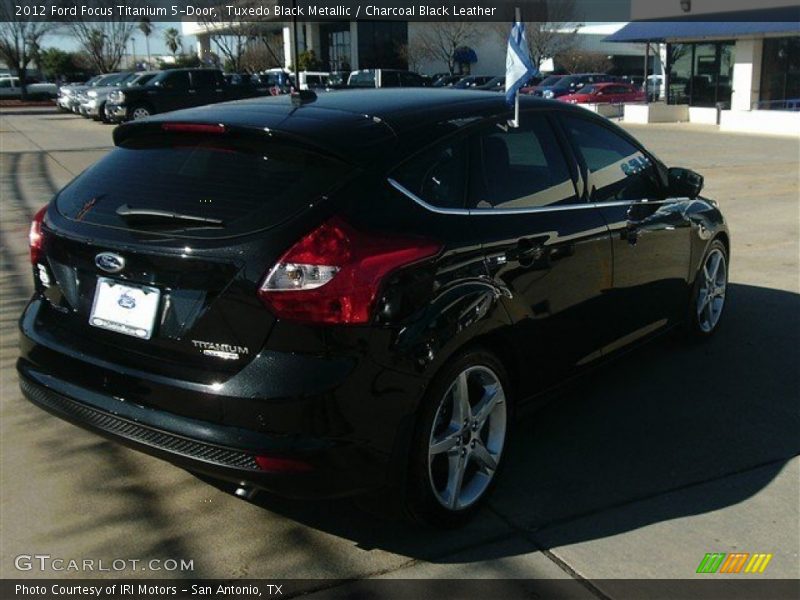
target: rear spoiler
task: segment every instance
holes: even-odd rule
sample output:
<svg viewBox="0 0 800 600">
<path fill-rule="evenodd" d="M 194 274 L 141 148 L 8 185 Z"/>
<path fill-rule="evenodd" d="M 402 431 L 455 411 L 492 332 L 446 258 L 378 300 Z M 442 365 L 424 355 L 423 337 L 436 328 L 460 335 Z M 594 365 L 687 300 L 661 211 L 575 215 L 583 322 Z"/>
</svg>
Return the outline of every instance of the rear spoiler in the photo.
<svg viewBox="0 0 800 600">
<path fill-rule="evenodd" d="M 140 136 L 163 133 L 172 134 L 206 135 L 269 139 L 275 141 L 282 141 L 336 159 L 341 162 L 352 164 L 352 160 L 304 137 L 295 134 L 266 127 L 232 125 L 196 120 L 184 119 L 174 120 L 151 120 L 136 122 L 128 122 L 117 127 L 113 133 L 113 139 L 115 146 L 119 146 L 127 141 Z"/>
</svg>

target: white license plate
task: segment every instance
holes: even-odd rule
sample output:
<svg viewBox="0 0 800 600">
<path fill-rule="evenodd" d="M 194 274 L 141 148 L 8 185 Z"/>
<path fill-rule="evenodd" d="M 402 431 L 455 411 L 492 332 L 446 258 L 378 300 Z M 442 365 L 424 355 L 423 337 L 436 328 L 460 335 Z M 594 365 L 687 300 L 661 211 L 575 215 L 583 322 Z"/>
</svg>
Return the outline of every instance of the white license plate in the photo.
<svg viewBox="0 0 800 600">
<path fill-rule="evenodd" d="M 160 290 L 156 287 L 128 285 L 109 278 L 98 277 L 94 300 L 89 320 L 90 325 L 143 339 L 151 339 L 158 310 L 160 295 Z"/>
</svg>

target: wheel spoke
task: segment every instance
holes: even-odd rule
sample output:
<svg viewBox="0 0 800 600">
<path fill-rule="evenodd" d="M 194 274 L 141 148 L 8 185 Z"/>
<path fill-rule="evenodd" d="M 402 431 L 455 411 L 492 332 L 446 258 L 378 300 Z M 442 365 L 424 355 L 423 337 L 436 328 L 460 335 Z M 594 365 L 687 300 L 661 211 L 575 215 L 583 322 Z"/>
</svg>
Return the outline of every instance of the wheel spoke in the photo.
<svg viewBox="0 0 800 600">
<path fill-rule="evenodd" d="M 461 453 L 449 456 L 449 462 L 448 481 L 446 490 L 447 494 L 447 501 L 451 509 L 457 508 L 458 501 L 461 491 L 466 464 L 466 461 Z"/>
<path fill-rule="evenodd" d="M 721 263 L 721 256 L 718 252 L 714 252 L 711 257 L 711 262 L 713 263 L 711 269 L 711 278 L 712 282 L 716 282 L 718 270 Z"/>
<path fill-rule="evenodd" d="M 458 377 L 453 386 L 453 412 L 452 423 L 460 428 L 471 416 L 471 409 L 469 401 L 469 395 L 467 373 L 463 371 Z"/>
<path fill-rule="evenodd" d="M 461 430 L 453 430 L 452 428 L 448 428 L 447 432 L 439 438 L 432 441 L 429 448 L 429 454 L 432 456 L 447 452 L 456 447 L 461 435 Z"/>
<path fill-rule="evenodd" d="M 471 455 L 482 468 L 490 473 L 496 470 L 497 464 L 495 459 L 481 441 L 477 442 L 473 450 Z"/>
<path fill-rule="evenodd" d="M 479 428 L 482 428 L 489 416 L 497 405 L 505 400 L 502 389 L 498 384 L 495 384 L 484 387 L 484 395 L 475 408 L 474 415 L 478 423 Z"/>
<path fill-rule="evenodd" d="M 698 304 L 697 313 L 700 317 L 704 311 L 704 310 L 709 303 L 710 299 L 708 294 L 701 291 L 701 295 L 698 299 Z"/>
<path fill-rule="evenodd" d="M 711 302 L 706 302 L 704 310 L 706 322 L 709 328 L 713 328 L 714 323 L 713 318 L 713 308 Z"/>
</svg>

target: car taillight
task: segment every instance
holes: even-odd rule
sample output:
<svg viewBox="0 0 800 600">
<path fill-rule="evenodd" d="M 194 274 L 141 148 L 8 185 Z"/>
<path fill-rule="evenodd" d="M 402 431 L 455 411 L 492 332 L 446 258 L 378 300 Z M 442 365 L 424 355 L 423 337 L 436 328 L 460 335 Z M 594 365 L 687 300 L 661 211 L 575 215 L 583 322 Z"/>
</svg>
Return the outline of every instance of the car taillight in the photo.
<svg viewBox="0 0 800 600">
<path fill-rule="evenodd" d="M 258 292 L 260 298 L 278 317 L 320 324 L 359 324 L 369 322 L 382 283 L 389 274 L 400 268 L 436 255 L 441 251 L 441 243 L 415 237 L 374 234 L 357 230 L 337 216 L 322 224 L 291 247 L 269 271 Z"/>
<path fill-rule="evenodd" d="M 36 212 L 31 223 L 29 233 L 29 242 L 31 263 L 35 265 L 38 261 L 41 255 L 43 239 L 42 230 L 42 223 L 48 206 L 44 206 Z"/>
</svg>

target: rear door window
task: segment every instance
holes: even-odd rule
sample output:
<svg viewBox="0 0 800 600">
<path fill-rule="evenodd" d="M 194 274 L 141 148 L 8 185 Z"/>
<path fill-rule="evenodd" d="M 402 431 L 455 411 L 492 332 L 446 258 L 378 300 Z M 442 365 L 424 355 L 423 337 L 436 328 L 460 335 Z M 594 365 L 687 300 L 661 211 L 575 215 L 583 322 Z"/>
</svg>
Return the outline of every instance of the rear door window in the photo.
<svg viewBox="0 0 800 600">
<path fill-rule="evenodd" d="M 242 235 L 271 227 L 300 212 L 316 201 L 328 190 L 348 176 L 351 168 L 338 161 L 294 145 L 253 140 L 226 140 L 193 134 L 140 136 L 115 149 L 95 165 L 80 175 L 58 195 L 56 202 L 59 211 L 67 218 L 117 228 L 202 238 Z M 175 213 L 187 217 L 172 219 L 146 213 L 155 211 Z"/>
<path fill-rule="evenodd" d="M 183 71 L 181 72 L 174 72 L 165 74 L 161 80 L 162 86 L 166 89 L 176 89 L 174 90 L 187 89 L 190 87 L 189 76 L 188 72 Z"/>
<path fill-rule="evenodd" d="M 577 202 L 576 191 L 562 148 L 547 118 L 541 114 L 532 113 L 522 116 L 520 127 L 514 128 L 504 123 L 495 124 L 476 133 L 471 139 L 470 186 L 468 207 L 479 210 L 532 208 Z"/>
</svg>

